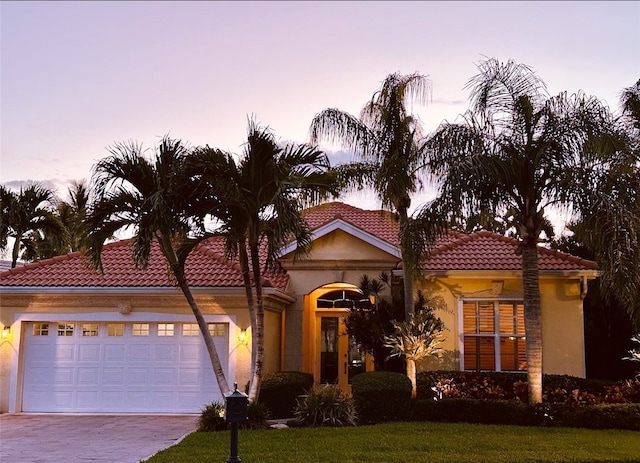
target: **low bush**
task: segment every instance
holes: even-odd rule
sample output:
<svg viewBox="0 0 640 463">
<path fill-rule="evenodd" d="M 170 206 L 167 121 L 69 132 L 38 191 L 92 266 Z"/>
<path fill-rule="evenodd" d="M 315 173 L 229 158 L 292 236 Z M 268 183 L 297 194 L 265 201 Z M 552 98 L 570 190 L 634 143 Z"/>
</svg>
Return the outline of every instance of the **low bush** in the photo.
<svg viewBox="0 0 640 463">
<path fill-rule="evenodd" d="M 229 426 L 225 419 L 225 405 L 219 402 L 212 402 L 203 409 L 200 415 L 198 426 L 198 431 L 205 432 L 214 432 L 227 430 Z M 248 417 L 247 421 L 238 425 L 242 429 L 261 429 L 268 428 L 269 413 L 267 408 L 263 405 L 259 403 L 249 403 L 247 411 Z"/>
<path fill-rule="evenodd" d="M 585 407 L 574 407 L 565 405 L 553 404 L 543 404 L 542 406 L 548 415 L 548 419 L 544 424 L 552 426 L 575 427 L 594 429 L 622 429 L 640 431 L 640 404 L 602 404 Z"/>
<path fill-rule="evenodd" d="M 298 397 L 296 407 L 294 413 L 297 423 L 302 426 L 330 426 L 334 427 L 349 426 L 355 426 L 357 422 L 357 416 L 353 398 L 338 387 L 334 385 L 322 385 L 315 386 L 305 395 Z"/>
<path fill-rule="evenodd" d="M 494 400 L 482 400 L 463 398 L 454 398 L 438 401 L 426 399 L 414 401 L 412 418 L 418 421 L 459 422 L 489 424 L 528 425 L 537 424 L 533 409 L 529 406 L 518 401 Z"/>
<path fill-rule="evenodd" d="M 482 400 L 459 398 L 453 398 L 439 401 L 424 399 L 413 402 L 413 419 L 417 421 L 458 422 L 489 424 L 499 424 L 535 426 L 576 427 L 594 429 L 622 429 L 640 431 L 640 404 L 603 404 L 579 407 L 563 404 L 545 403 L 531 406 L 518 401 L 492 400 Z"/>
<path fill-rule="evenodd" d="M 227 429 L 227 424 L 224 417 L 225 409 L 224 403 L 216 402 L 212 402 L 203 409 L 199 418 L 198 431 L 205 432 L 209 432 L 222 431 Z"/>
<path fill-rule="evenodd" d="M 360 423 L 369 424 L 407 419 L 410 415 L 411 407 L 411 396 L 412 388 L 411 381 L 404 375 L 399 373 L 380 371 L 373 371 L 354 376 L 352 382 L 352 392 Z"/>
<path fill-rule="evenodd" d="M 259 403 L 263 404 L 269 411 L 271 418 L 288 418 L 293 416 L 293 412 L 296 406 L 296 399 L 310 390 L 314 382 L 312 374 L 296 371 L 290 371 L 286 372 L 281 372 L 265 375 L 262 380 L 259 398 Z"/>
</svg>

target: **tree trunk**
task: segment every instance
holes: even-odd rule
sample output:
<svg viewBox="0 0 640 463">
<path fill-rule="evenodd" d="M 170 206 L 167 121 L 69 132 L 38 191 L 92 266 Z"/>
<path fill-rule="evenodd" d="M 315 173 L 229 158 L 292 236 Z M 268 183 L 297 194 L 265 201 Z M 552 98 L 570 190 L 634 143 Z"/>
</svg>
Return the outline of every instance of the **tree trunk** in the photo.
<svg viewBox="0 0 640 463">
<path fill-rule="evenodd" d="M 255 331 L 252 335 L 252 346 L 255 350 L 255 358 L 252 352 L 252 358 L 255 359 L 250 386 L 249 395 L 249 400 L 253 402 L 257 402 L 259 394 L 262 374 L 264 361 L 264 303 L 262 289 L 261 275 L 259 255 L 259 244 L 250 239 L 250 252 L 252 263 L 252 269 L 254 277 L 254 283 L 256 294 L 255 327 Z"/>
<path fill-rule="evenodd" d="M 405 316 L 404 321 L 410 321 L 410 316 L 414 311 L 413 288 L 413 274 L 411 265 L 408 265 L 407 257 L 410 251 L 405 249 L 404 238 L 400 237 L 401 256 L 403 264 L 403 287 Z M 399 222 L 401 233 L 404 229 L 408 219 L 408 214 L 406 209 L 398 210 L 399 216 Z"/>
<path fill-rule="evenodd" d="M 167 260 L 178 285 L 183 293 L 196 319 L 205 343 L 218 386 L 222 394 L 225 395 L 231 392 L 227 382 L 223 367 L 220 360 L 218 353 L 204 317 L 194 298 L 187 281 L 184 268 L 184 264 L 179 262 L 169 237 L 163 236 L 157 237 L 163 254 Z"/>
<path fill-rule="evenodd" d="M 251 391 L 251 386 L 254 382 L 257 350 L 257 338 L 255 334 L 257 333 L 257 320 L 255 302 L 253 294 L 253 288 L 251 280 L 249 263 L 246 245 L 246 241 L 242 240 L 239 244 L 239 263 L 243 277 L 243 281 L 249 310 L 251 327 L 251 356 L 250 389 Z"/>
<path fill-rule="evenodd" d="M 225 395 L 231 392 L 227 382 L 221 362 L 211 335 L 206 322 L 193 296 L 187 283 L 183 268 L 177 264 L 171 267 L 178 284 L 189 304 L 195 317 L 205 342 L 215 376 L 221 393 Z"/>
<path fill-rule="evenodd" d="M 22 235 L 19 233 L 17 233 L 15 239 L 12 251 L 12 261 L 11 268 L 15 268 L 17 263 L 17 261 L 19 254 L 20 247 Z"/>
<path fill-rule="evenodd" d="M 406 364 L 407 376 L 410 380 L 412 385 L 412 393 L 411 397 L 415 399 L 417 395 L 417 380 L 416 367 L 416 363 L 414 359 L 406 358 Z"/>
<path fill-rule="evenodd" d="M 535 240 L 530 240 L 522 246 L 522 261 L 524 296 L 524 310 L 526 341 L 526 350 L 529 403 L 533 404 L 542 403 L 542 319 L 540 300 L 539 275 L 537 248 Z"/>
</svg>

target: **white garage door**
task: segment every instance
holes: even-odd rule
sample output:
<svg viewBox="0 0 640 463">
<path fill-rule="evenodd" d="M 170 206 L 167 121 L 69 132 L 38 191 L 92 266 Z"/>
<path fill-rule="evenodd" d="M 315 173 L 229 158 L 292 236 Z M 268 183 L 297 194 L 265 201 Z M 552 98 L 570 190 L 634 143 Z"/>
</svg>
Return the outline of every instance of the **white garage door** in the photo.
<svg viewBox="0 0 640 463">
<path fill-rule="evenodd" d="M 112 412 L 199 413 L 207 403 L 223 400 L 213 374 L 208 354 L 197 325 L 193 323 L 123 323 L 65 322 L 29 322 L 26 327 L 22 410 L 26 412 Z M 228 323 L 210 323 L 209 327 L 226 373 L 228 374 Z"/>
</svg>

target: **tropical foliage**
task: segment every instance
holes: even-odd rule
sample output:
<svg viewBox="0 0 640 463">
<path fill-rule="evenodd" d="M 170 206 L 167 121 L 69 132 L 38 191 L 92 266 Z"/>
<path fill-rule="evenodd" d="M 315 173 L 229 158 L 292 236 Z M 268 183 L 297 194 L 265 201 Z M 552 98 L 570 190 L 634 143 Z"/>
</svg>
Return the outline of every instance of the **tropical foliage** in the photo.
<svg viewBox="0 0 640 463">
<path fill-rule="evenodd" d="M 416 362 L 431 356 L 439 356 L 442 352 L 441 344 L 446 340 L 444 336 L 445 327 L 443 321 L 436 316 L 434 307 L 428 305 L 424 295 L 419 290 L 417 307 L 415 311 L 411 313 L 408 320 L 400 322 L 392 321 L 395 330 L 392 334 L 384 336 L 385 346 L 391 349 L 390 355 L 405 358 L 407 376 L 411 381 L 413 398 L 417 396 Z"/>
<path fill-rule="evenodd" d="M 317 203 L 330 195 L 337 194 L 336 184 L 326 155 L 312 146 L 291 144 L 280 148 L 271 131 L 250 120 L 247 141 L 244 152 L 237 163 L 234 156 L 209 147 L 198 148 L 188 164 L 198 183 L 198 191 L 202 198 L 211 197 L 213 202 L 221 200 L 221 213 L 216 214 L 219 224 L 216 232 L 225 237 L 227 258 L 238 260 L 242 273 L 251 318 L 252 346 L 252 367 L 249 394 L 251 402 L 257 401 L 264 360 L 264 308 L 261 252 L 266 255 L 266 266 L 274 265 L 281 248 L 290 240 L 296 240 L 296 255 L 305 254 L 312 237 L 300 212 L 307 206 Z"/>
<path fill-rule="evenodd" d="M 607 239 L 608 255 L 616 263 L 602 268 L 605 274 L 615 268 L 621 273 L 631 274 L 632 269 L 624 251 L 637 247 L 638 218 L 628 212 L 635 190 L 630 190 L 638 180 L 632 176 L 633 155 L 609 110 L 597 99 L 583 94 L 548 96 L 544 82 L 527 65 L 490 59 L 479 64 L 479 72 L 467 85 L 471 92 L 471 107 L 459 123 L 444 122 L 424 145 L 425 162 L 438 191 L 438 198 L 422 209 L 417 218 L 422 222 L 426 242 L 458 220 L 488 210 L 498 211 L 513 210 L 523 271 L 527 364 L 530 402 L 535 403 L 542 401 L 542 333 L 537 245 L 550 224 L 547 214 L 550 207 L 570 207 L 584 219 L 598 239 Z M 633 278 L 623 290 L 629 293 L 636 284 Z M 619 181 L 619 189 L 612 186 Z"/>
<path fill-rule="evenodd" d="M 16 266 L 18 259 L 31 260 L 38 256 L 36 245 L 48 237 L 60 241 L 66 240 L 64 228 L 58 217 L 54 213 L 54 207 L 55 197 L 53 191 L 39 184 L 33 184 L 20 189 L 17 193 L 0 185 L 0 248 L 4 251 L 9 243 L 8 239 L 13 237 L 13 243 L 11 253 L 12 268 Z"/>
<path fill-rule="evenodd" d="M 335 108 L 326 109 L 314 117 L 310 129 L 310 138 L 313 143 L 324 141 L 339 144 L 359 156 L 361 160 L 336 167 L 345 188 L 359 189 L 365 186 L 372 186 L 383 207 L 395 213 L 400 226 L 400 246 L 404 272 L 405 318 L 413 310 L 413 280 L 417 277 L 423 246 L 415 246 L 410 217 L 411 195 L 422 187 L 419 175 L 420 165 L 419 146 L 423 136 L 420 120 L 408 111 L 407 106 L 411 103 L 426 104 L 430 96 L 431 82 L 427 77 L 419 74 L 403 75 L 396 73 L 387 76 L 380 89 L 362 109 L 358 118 Z"/>
<path fill-rule="evenodd" d="M 157 243 L 177 284 L 183 293 L 196 319 L 210 357 L 211 363 L 220 390 L 224 395 L 230 391 L 219 356 L 203 315 L 190 289 L 185 272 L 185 263 L 191 251 L 203 240 L 210 236 L 205 227 L 205 217 L 220 207 L 220 201 L 214 196 L 203 198 L 199 195 L 187 162 L 189 150 L 181 141 L 163 137 L 152 158 L 147 157 L 141 146 L 133 142 L 117 144 L 109 149 L 110 155 L 97 163 L 94 168 L 95 197 L 86 220 L 89 231 L 87 238 L 87 254 L 93 267 L 102 271 L 101 253 L 105 242 L 121 230 L 128 229 L 133 231 L 133 255 L 136 266 L 146 268 L 149 262 L 153 241 Z"/>
</svg>

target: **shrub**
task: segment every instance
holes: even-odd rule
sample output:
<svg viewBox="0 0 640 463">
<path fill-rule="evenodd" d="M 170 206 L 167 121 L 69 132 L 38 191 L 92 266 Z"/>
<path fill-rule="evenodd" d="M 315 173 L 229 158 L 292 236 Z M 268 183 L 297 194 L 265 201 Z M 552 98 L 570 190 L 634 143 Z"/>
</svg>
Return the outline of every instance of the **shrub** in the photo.
<svg viewBox="0 0 640 463">
<path fill-rule="evenodd" d="M 338 386 L 332 385 L 322 385 L 320 386 L 314 386 L 306 395 L 300 396 L 297 400 L 297 404 L 294 414 L 299 424 L 303 426 L 330 426 L 334 427 L 347 426 L 355 426 L 357 419 L 356 411 L 352 397 L 341 390 Z"/>
<path fill-rule="evenodd" d="M 604 402 L 609 403 L 640 403 L 640 377 L 632 380 L 628 380 L 612 385 L 605 387 Z"/>
<path fill-rule="evenodd" d="M 411 381 L 404 375 L 400 373 L 376 371 L 354 375 L 352 382 L 352 393 L 361 423 L 368 424 L 390 421 L 395 421 L 409 418 L 411 407 L 411 396 L 412 388 Z"/>
<path fill-rule="evenodd" d="M 268 408 L 271 418 L 287 418 L 293 416 L 293 412 L 296 406 L 296 401 L 297 397 L 306 393 L 313 386 L 313 375 L 308 373 L 293 371 L 264 375 L 262 381 L 259 398 L 259 402 Z"/>
<path fill-rule="evenodd" d="M 205 432 L 209 432 L 222 431 L 227 429 L 227 424 L 224 417 L 225 407 L 221 402 L 212 402 L 203 409 L 199 418 L 198 431 Z"/>
<path fill-rule="evenodd" d="M 245 423 L 240 423 L 240 429 L 265 429 L 269 427 L 268 422 L 270 415 L 269 409 L 262 403 L 256 403 L 250 402 L 247 409 L 248 419 Z"/>
<path fill-rule="evenodd" d="M 640 404 L 603 404 L 585 407 L 573 407 L 565 405 L 555 404 L 550 404 L 545 406 L 547 412 L 550 416 L 549 424 L 554 426 L 577 427 L 595 429 L 623 429 L 640 431 Z"/>
<path fill-rule="evenodd" d="M 418 400 L 413 403 L 413 419 L 420 421 L 459 422 L 491 424 L 531 425 L 536 423 L 533 409 L 527 405 L 517 401 L 497 400 L 481 400 L 462 398 L 454 398 L 440 401 L 430 400 Z"/>
</svg>

